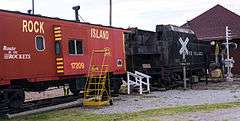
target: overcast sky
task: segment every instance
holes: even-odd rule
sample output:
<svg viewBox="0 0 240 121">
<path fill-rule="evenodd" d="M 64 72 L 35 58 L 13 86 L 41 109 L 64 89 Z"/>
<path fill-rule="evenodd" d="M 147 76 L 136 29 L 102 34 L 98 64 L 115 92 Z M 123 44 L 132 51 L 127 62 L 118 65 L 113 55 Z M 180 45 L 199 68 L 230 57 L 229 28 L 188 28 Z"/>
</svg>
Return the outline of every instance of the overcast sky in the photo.
<svg viewBox="0 0 240 121">
<path fill-rule="evenodd" d="M 180 25 L 184 24 L 188 20 L 190 20 L 214 6 L 219 4 L 240 15 L 240 0 L 112 0 L 113 4 L 113 26 L 121 27 L 125 28 L 130 27 L 138 27 L 142 29 L 155 30 L 155 25 L 160 24 L 169 24 Z M 44 16 L 54 17 L 58 17 L 64 19 L 74 19 L 74 11 L 72 10 L 72 6 L 77 5 L 81 5 L 80 14 L 85 21 L 95 24 L 109 25 L 109 0 L 35 0 L 35 13 L 40 14 Z M 0 0 L 0 9 L 25 12 L 29 9 L 31 9 L 31 0 Z"/>
</svg>

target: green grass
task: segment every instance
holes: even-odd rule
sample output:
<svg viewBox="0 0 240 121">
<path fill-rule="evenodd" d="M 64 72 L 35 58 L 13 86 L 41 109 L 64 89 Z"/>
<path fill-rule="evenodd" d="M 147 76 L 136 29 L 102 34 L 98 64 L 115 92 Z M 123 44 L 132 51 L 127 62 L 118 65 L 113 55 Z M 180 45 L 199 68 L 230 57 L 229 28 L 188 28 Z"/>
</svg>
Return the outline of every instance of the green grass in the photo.
<svg viewBox="0 0 240 121">
<path fill-rule="evenodd" d="M 96 114 L 92 112 L 86 111 L 76 108 L 50 112 L 38 114 L 11 119 L 0 119 L 2 121 L 52 121 L 91 121 L 95 120 L 100 121 L 129 121 L 129 120 L 133 121 L 150 120 L 154 120 L 154 117 L 158 117 L 164 115 L 171 115 L 180 113 L 197 112 L 206 112 L 215 110 L 220 109 L 224 109 L 231 108 L 240 107 L 240 102 L 232 102 L 230 103 L 210 104 L 199 105 L 193 106 L 179 106 L 170 108 L 166 108 L 154 109 L 143 111 L 131 113 L 111 114 L 102 115 Z"/>
</svg>

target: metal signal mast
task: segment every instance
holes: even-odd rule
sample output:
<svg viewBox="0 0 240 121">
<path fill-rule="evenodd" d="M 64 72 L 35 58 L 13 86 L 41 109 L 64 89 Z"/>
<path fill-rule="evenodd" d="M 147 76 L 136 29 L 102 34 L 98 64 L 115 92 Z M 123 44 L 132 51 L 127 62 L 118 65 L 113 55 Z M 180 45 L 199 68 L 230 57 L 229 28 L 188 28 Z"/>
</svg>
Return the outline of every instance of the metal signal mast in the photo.
<svg viewBox="0 0 240 121">
<path fill-rule="evenodd" d="M 229 49 L 229 45 L 233 43 L 229 43 L 229 39 L 230 41 L 232 37 L 231 35 L 231 31 L 228 27 L 227 25 L 226 27 L 226 31 L 225 29 L 226 33 L 226 43 L 222 43 L 225 44 L 226 48 L 227 59 L 226 57 L 225 62 L 225 67 L 227 67 L 227 78 L 226 76 L 227 81 L 233 81 L 233 77 L 232 79 L 233 76 L 231 72 L 231 68 L 233 68 L 234 61 L 232 57 L 230 59 Z"/>
</svg>

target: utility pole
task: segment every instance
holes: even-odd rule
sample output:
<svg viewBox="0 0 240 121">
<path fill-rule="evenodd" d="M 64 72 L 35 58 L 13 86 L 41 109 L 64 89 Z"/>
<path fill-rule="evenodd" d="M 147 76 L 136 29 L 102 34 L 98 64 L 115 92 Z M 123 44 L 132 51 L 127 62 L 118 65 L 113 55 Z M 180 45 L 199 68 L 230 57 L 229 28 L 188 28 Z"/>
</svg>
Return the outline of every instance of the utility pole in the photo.
<svg viewBox="0 0 240 121">
<path fill-rule="evenodd" d="M 32 14 L 34 14 L 34 0 L 32 0 Z"/>
<path fill-rule="evenodd" d="M 109 17 L 109 25 L 112 26 L 112 0 L 110 0 L 110 4 Z"/>
</svg>

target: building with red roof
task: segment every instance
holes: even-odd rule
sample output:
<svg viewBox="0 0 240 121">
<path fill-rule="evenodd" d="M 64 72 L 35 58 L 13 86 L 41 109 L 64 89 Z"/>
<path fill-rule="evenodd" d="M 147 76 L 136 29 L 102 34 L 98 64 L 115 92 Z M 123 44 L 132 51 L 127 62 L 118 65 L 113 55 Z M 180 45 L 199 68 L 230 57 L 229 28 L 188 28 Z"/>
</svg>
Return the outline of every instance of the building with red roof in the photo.
<svg viewBox="0 0 240 121">
<path fill-rule="evenodd" d="M 240 74 L 240 25 L 240 16 L 233 12 L 227 9 L 220 5 L 217 5 L 212 8 L 198 16 L 189 21 L 182 26 L 184 27 L 192 29 L 195 33 L 199 40 L 213 42 L 221 44 L 221 43 L 225 42 L 225 27 L 227 26 L 231 29 L 232 40 L 230 40 L 230 42 L 234 42 L 238 44 L 239 47 L 236 49 L 231 49 L 230 52 L 231 55 L 235 61 L 233 72 L 235 74 Z"/>
</svg>

